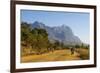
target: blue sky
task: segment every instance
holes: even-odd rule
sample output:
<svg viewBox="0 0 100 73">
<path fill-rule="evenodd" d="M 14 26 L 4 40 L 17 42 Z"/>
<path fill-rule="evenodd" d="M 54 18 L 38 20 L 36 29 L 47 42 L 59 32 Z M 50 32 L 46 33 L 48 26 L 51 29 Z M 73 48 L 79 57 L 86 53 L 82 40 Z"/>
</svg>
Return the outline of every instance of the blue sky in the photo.
<svg viewBox="0 0 100 73">
<path fill-rule="evenodd" d="M 54 26 L 60 26 L 64 24 L 65 25 L 69 26 L 72 30 L 76 36 L 78 36 L 81 40 L 82 41 L 85 43 L 88 43 L 89 45 L 89 36 L 90 38 L 89 34 L 90 30 L 89 32 L 90 28 L 89 29 L 90 25 L 89 24 L 90 20 L 89 22 L 90 18 L 89 20 L 90 14 L 88 13 L 84 13 L 80 12 L 82 13 L 76 12 L 61 12 L 47 11 L 42 11 L 28 10 L 21 10 L 21 21 L 30 23 L 34 23 L 34 21 L 38 21 L 44 23 L 45 25 L 53 27 Z"/>
</svg>

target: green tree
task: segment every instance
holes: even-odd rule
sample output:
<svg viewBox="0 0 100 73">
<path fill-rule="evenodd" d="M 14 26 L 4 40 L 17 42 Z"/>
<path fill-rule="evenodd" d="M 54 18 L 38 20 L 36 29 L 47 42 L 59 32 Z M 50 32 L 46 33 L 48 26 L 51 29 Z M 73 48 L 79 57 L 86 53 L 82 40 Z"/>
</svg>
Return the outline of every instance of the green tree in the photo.
<svg viewBox="0 0 100 73">
<path fill-rule="evenodd" d="M 32 44 L 32 45 L 37 47 L 38 52 L 40 52 L 45 49 L 47 49 L 49 40 L 48 39 L 48 35 L 45 29 L 37 28 L 34 29 L 30 32 L 33 34 L 33 38 L 34 37 L 32 41 L 33 41 Z"/>
<path fill-rule="evenodd" d="M 26 23 L 22 23 L 21 26 L 21 37 L 22 45 L 29 47 L 31 44 L 30 40 L 33 38 L 31 36 L 33 35 L 29 32 L 31 31 L 29 26 L 30 25 Z"/>
</svg>

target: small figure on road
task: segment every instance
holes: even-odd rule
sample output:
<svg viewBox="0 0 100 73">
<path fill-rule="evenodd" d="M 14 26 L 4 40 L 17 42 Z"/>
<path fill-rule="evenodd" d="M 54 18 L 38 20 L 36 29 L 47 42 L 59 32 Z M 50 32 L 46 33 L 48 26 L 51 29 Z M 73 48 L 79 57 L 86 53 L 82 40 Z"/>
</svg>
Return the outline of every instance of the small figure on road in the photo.
<svg viewBox="0 0 100 73">
<path fill-rule="evenodd" d="M 71 56 L 72 55 L 74 54 L 74 50 L 76 50 L 72 47 L 70 48 L 71 52 Z"/>
</svg>

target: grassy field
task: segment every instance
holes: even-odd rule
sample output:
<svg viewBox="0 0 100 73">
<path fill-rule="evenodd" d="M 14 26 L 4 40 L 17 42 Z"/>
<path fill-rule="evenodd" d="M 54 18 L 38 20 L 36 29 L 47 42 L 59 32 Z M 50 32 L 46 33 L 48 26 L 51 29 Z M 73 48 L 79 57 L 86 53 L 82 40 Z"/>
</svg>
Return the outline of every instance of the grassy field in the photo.
<svg viewBox="0 0 100 73">
<path fill-rule="evenodd" d="M 34 62 L 42 62 L 55 61 L 63 61 L 76 60 L 80 60 L 89 59 L 89 53 L 88 49 L 78 49 L 74 52 L 75 53 L 71 55 L 71 51 L 68 49 L 64 50 L 56 50 L 52 52 L 47 53 L 39 55 L 34 55 L 30 54 L 32 55 L 21 56 L 21 63 Z"/>
</svg>

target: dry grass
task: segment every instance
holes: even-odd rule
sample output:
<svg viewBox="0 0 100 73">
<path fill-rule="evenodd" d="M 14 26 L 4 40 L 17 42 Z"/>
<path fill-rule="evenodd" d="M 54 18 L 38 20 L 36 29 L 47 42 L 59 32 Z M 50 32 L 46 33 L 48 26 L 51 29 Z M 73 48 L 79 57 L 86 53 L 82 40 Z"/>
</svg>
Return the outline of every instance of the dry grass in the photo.
<svg viewBox="0 0 100 73">
<path fill-rule="evenodd" d="M 72 55 L 71 56 L 71 51 L 68 49 L 64 50 L 56 50 L 53 52 L 51 52 L 39 55 L 30 55 L 22 56 L 21 59 L 21 63 L 32 62 L 42 62 L 55 61 L 62 61 L 75 60 L 81 60 L 80 55 L 80 53 L 76 52 Z"/>
<path fill-rule="evenodd" d="M 89 49 L 85 49 L 79 48 L 81 49 L 77 49 L 77 51 L 80 55 L 80 58 L 83 60 L 89 59 Z"/>
</svg>

